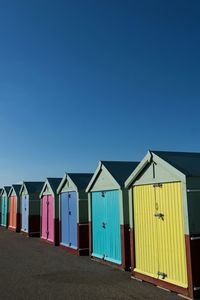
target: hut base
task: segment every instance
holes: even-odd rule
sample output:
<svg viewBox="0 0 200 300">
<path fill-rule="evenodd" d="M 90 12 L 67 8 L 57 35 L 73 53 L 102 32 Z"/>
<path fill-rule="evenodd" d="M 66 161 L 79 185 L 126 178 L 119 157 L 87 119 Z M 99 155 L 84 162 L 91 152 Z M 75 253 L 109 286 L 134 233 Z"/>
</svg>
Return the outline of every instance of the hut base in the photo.
<svg viewBox="0 0 200 300">
<path fill-rule="evenodd" d="M 40 216 L 38 215 L 33 215 L 29 214 L 29 236 L 40 236 Z"/>
<path fill-rule="evenodd" d="M 40 237 L 40 232 L 30 232 L 28 233 L 29 237 Z"/>
<path fill-rule="evenodd" d="M 89 226 L 88 222 L 86 223 L 78 223 L 77 225 L 78 241 L 78 246 L 79 252 L 84 253 L 86 254 L 78 254 L 81 255 L 89 255 Z"/>
<path fill-rule="evenodd" d="M 15 232 L 19 232 L 21 231 L 17 228 L 16 227 L 12 227 L 8 226 L 8 230 Z"/>
<path fill-rule="evenodd" d="M 94 261 L 104 264 L 104 265 L 108 265 L 117 269 L 119 269 L 125 271 L 125 269 L 123 265 L 121 263 L 120 265 L 109 261 L 105 260 L 92 256 L 91 255 L 91 259 Z"/>
<path fill-rule="evenodd" d="M 132 272 L 133 276 L 130 278 L 139 280 L 138 279 L 142 281 L 148 282 L 154 285 L 165 289 L 166 290 L 172 291 L 185 296 L 190 298 L 189 291 L 187 288 L 183 288 L 179 286 L 171 284 L 155 278 L 153 278 L 147 275 L 142 274 L 137 272 Z"/>
<path fill-rule="evenodd" d="M 47 239 L 40 236 L 40 239 L 45 242 L 52 245 L 57 246 L 59 245 L 55 242 L 50 241 Z"/>
<path fill-rule="evenodd" d="M 62 245 L 63 244 L 60 244 L 60 248 L 61 248 L 67 252 L 73 254 L 80 256 L 87 256 L 89 255 L 89 251 L 88 247 L 87 249 L 81 249 L 77 248 L 79 249 L 74 249 L 70 247 Z"/>
<path fill-rule="evenodd" d="M 24 236 L 31 237 L 40 237 L 40 232 L 26 232 L 22 230 L 21 231 L 20 233 L 24 235 Z"/>
</svg>

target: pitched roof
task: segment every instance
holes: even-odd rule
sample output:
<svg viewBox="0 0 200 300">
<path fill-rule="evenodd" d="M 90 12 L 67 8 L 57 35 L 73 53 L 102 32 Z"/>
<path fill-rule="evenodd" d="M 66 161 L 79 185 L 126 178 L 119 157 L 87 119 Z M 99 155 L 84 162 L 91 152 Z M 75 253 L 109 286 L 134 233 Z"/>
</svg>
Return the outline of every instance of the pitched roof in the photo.
<svg viewBox="0 0 200 300">
<path fill-rule="evenodd" d="M 67 173 L 67 174 L 72 180 L 79 190 L 80 189 L 85 189 L 87 186 L 93 175 L 92 173 Z"/>
<path fill-rule="evenodd" d="M 2 195 L 4 191 L 5 191 L 5 192 L 8 197 L 11 187 L 12 186 L 3 186 L 1 193 L 1 195 Z"/>
<path fill-rule="evenodd" d="M 2 187 L 4 188 L 7 194 L 8 194 L 11 188 L 11 186 L 6 186 Z"/>
<path fill-rule="evenodd" d="M 200 176 L 200 153 L 186 152 L 180 152 L 160 151 L 156 151 L 150 150 L 151 153 L 153 153 L 161 158 L 183 173 L 184 174 L 188 176 Z"/>
<path fill-rule="evenodd" d="M 21 184 L 13 184 L 11 188 L 13 187 L 14 191 L 15 189 L 16 195 L 20 195 L 19 194 L 21 188 Z"/>
<path fill-rule="evenodd" d="M 47 178 L 48 181 L 51 187 L 51 188 L 55 194 L 57 191 L 57 189 L 62 179 L 63 178 Z"/>
<path fill-rule="evenodd" d="M 25 185 L 29 194 L 34 193 L 40 193 L 44 184 L 44 182 L 24 182 Z"/>
<path fill-rule="evenodd" d="M 120 186 L 124 185 L 124 184 L 126 180 L 134 170 L 137 166 L 139 163 L 140 162 L 124 161 L 102 161 L 102 163 L 114 178 Z"/>
</svg>

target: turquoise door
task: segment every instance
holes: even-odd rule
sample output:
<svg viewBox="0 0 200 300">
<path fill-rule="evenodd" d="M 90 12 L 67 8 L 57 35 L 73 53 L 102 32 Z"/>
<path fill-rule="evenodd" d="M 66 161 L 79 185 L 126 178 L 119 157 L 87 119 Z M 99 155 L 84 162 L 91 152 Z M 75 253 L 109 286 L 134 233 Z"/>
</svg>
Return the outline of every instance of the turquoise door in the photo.
<svg viewBox="0 0 200 300">
<path fill-rule="evenodd" d="M 96 192 L 92 193 L 92 249 L 92 256 L 103 259 L 105 255 L 105 244 L 106 240 L 105 229 L 103 225 L 103 222 L 105 222 L 105 213 L 106 209 L 105 204 L 105 198 L 103 197 L 101 192 Z"/>
<path fill-rule="evenodd" d="M 119 264 L 121 264 L 121 245 L 120 224 L 120 211 L 119 192 L 117 191 L 107 191 L 109 192 L 105 192 L 106 204 L 106 251 L 105 260 L 106 260 Z"/>
<path fill-rule="evenodd" d="M 8 225 L 7 224 L 7 198 L 6 196 L 2 196 L 2 208 L 1 206 L 2 216 L 1 225 L 4 226 Z"/>
<path fill-rule="evenodd" d="M 121 247 L 120 224 L 120 218 L 119 191 L 107 191 L 105 192 L 96 192 L 92 193 L 92 246 L 93 248 L 92 255 L 96 257 L 101 258 L 121 265 Z"/>
</svg>

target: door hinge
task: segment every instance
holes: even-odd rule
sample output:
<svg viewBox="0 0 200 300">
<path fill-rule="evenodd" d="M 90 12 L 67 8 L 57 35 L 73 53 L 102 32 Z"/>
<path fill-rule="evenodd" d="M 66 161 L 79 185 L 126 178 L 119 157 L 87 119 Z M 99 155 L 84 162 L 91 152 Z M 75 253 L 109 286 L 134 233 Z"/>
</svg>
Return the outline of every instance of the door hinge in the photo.
<svg viewBox="0 0 200 300">
<path fill-rule="evenodd" d="M 160 187 L 161 189 L 162 185 L 161 183 L 156 183 L 152 185 L 154 186 L 152 187 Z"/>
<path fill-rule="evenodd" d="M 157 273 L 158 277 L 161 276 L 161 279 L 165 279 L 167 276 L 167 274 L 159 271 Z"/>
<path fill-rule="evenodd" d="M 71 211 L 69 211 L 69 215 L 71 215 Z"/>
<path fill-rule="evenodd" d="M 71 244 L 73 243 L 69 242 L 69 246 L 73 245 Z"/>
</svg>

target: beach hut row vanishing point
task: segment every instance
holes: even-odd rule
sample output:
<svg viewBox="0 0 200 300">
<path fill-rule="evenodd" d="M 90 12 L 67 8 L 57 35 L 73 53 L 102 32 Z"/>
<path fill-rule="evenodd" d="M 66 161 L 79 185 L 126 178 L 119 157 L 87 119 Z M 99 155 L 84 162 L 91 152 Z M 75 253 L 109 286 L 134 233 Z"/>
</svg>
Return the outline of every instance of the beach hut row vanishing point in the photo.
<svg viewBox="0 0 200 300">
<path fill-rule="evenodd" d="M 87 255 L 96 260 L 127 270 L 131 269 L 132 277 L 149 282 L 191 298 L 199 297 L 200 291 L 200 217 L 200 153 L 149 151 L 141 162 L 100 161 L 94 174 L 88 173 L 66 173 L 63 178 L 48 178 L 43 182 L 26 182 L 3 187 L 1 191 L 1 225 L 11 230 L 24 233 L 29 236 L 39 236 L 45 241 L 55 245 L 59 245 L 65 250 L 78 255 Z"/>
</svg>

